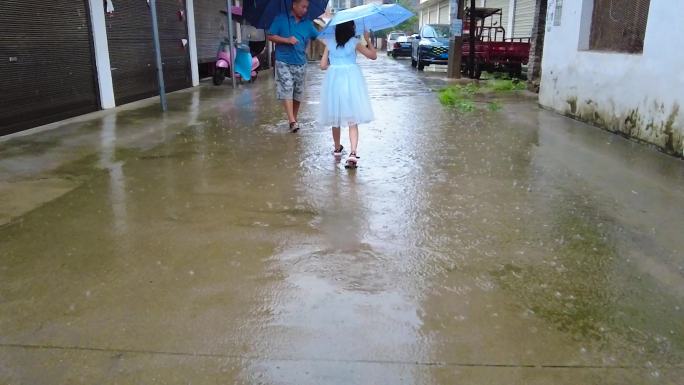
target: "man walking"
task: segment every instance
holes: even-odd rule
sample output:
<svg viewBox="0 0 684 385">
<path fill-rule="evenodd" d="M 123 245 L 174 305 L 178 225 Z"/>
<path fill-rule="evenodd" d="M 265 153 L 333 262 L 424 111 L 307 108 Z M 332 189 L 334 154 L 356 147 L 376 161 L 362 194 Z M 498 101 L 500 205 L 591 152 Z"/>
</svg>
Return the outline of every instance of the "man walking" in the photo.
<svg viewBox="0 0 684 385">
<path fill-rule="evenodd" d="M 276 78 L 277 98 L 282 101 L 288 118 L 290 131 L 294 133 L 299 130 L 298 115 L 305 86 L 306 68 L 306 47 L 308 42 L 317 38 L 318 33 L 311 20 L 305 19 L 309 5 L 309 0 L 292 0 L 292 9 L 289 15 L 283 14 L 276 16 L 268 31 L 268 40 L 276 43 Z"/>
</svg>

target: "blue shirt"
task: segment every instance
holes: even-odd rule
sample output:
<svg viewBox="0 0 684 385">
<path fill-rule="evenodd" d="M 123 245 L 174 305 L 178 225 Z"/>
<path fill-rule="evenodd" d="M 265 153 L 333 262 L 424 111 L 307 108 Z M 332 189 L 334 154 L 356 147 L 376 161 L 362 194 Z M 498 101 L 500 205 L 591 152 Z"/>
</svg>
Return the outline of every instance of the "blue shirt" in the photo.
<svg viewBox="0 0 684 385">
<path fill-rule="evenodd" d="M 276 35 L 285 38 L 293 36 L 299 41 L 296 45 L 284 44 L 276 44 L 276 60 L 289 64 L 296 65 L 302 65 L 306 64 L 306 45 L 308 41 L 318 37 L 318 32 L 315 28 L 312 21 L 305 19 L 301 19 L 298 23 L 293 15 L 287 16 L 283 14 L 276 16 L 267 33 L 270 35 Z"/>
</svg>

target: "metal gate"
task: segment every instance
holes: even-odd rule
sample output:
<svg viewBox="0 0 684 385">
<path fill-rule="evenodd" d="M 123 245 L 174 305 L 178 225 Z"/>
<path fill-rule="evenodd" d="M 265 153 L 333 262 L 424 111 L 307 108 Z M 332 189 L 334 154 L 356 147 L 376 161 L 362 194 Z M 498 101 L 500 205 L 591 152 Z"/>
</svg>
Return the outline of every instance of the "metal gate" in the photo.
<svg viewBox="0 0 684 385">
<path fill-rule="evenodd" d="M 157 95 L 158 91 L 150 11 L 147 0 L 118 0 L 115 4 L 115 11 L 107 16 L 107 32 L 116 104 L 122 104 Z M 189 54 L 183 40 L 187 38 L 186 8 L 184 0 L 159 0 L 157 4 L 162 59 L 167 92 L 191 87 L 191 80 Z"/>
<path fill-rule="evenodd" d="M 0 13 L 0 135 L 6 134 L 100 109 L 95 67 L 88 6 L 86 0 L 35 0 L 31 1 L 7 0 L 2 2 Z"/>
</svg>

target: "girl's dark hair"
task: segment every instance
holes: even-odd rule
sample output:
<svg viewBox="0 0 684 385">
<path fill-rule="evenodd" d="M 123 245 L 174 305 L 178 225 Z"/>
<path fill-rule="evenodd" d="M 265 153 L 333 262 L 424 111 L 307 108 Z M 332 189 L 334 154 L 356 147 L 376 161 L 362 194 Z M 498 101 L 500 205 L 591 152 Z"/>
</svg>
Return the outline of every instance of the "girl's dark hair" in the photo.
<svg viewBox="0 0 684 385">
<path fill-rule="evenodd" d="M 338 24 L 335 29 L 335 38 L 337 43 L 337 47 L 343 47 L 351 38 L 355 36 L 356 32 L 355 31 L 355 25 L 354 21 L 349 21 L 344 23 Z"/>
</svg>

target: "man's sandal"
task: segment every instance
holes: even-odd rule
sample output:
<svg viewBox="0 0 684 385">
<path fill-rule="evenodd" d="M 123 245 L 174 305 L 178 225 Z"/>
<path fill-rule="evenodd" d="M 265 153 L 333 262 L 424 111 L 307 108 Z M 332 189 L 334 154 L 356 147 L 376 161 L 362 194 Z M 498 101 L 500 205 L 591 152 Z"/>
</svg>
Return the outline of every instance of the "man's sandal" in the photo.
<svg viewBox="0 0 684 385">
<path fill-rule="evenodd" d="M 300 127 L 298 123 L 296 122 L 292 122 L 289 124 L 289 128 L 291 133 L 295 133 L 299 131 Z"/>
</svg>

